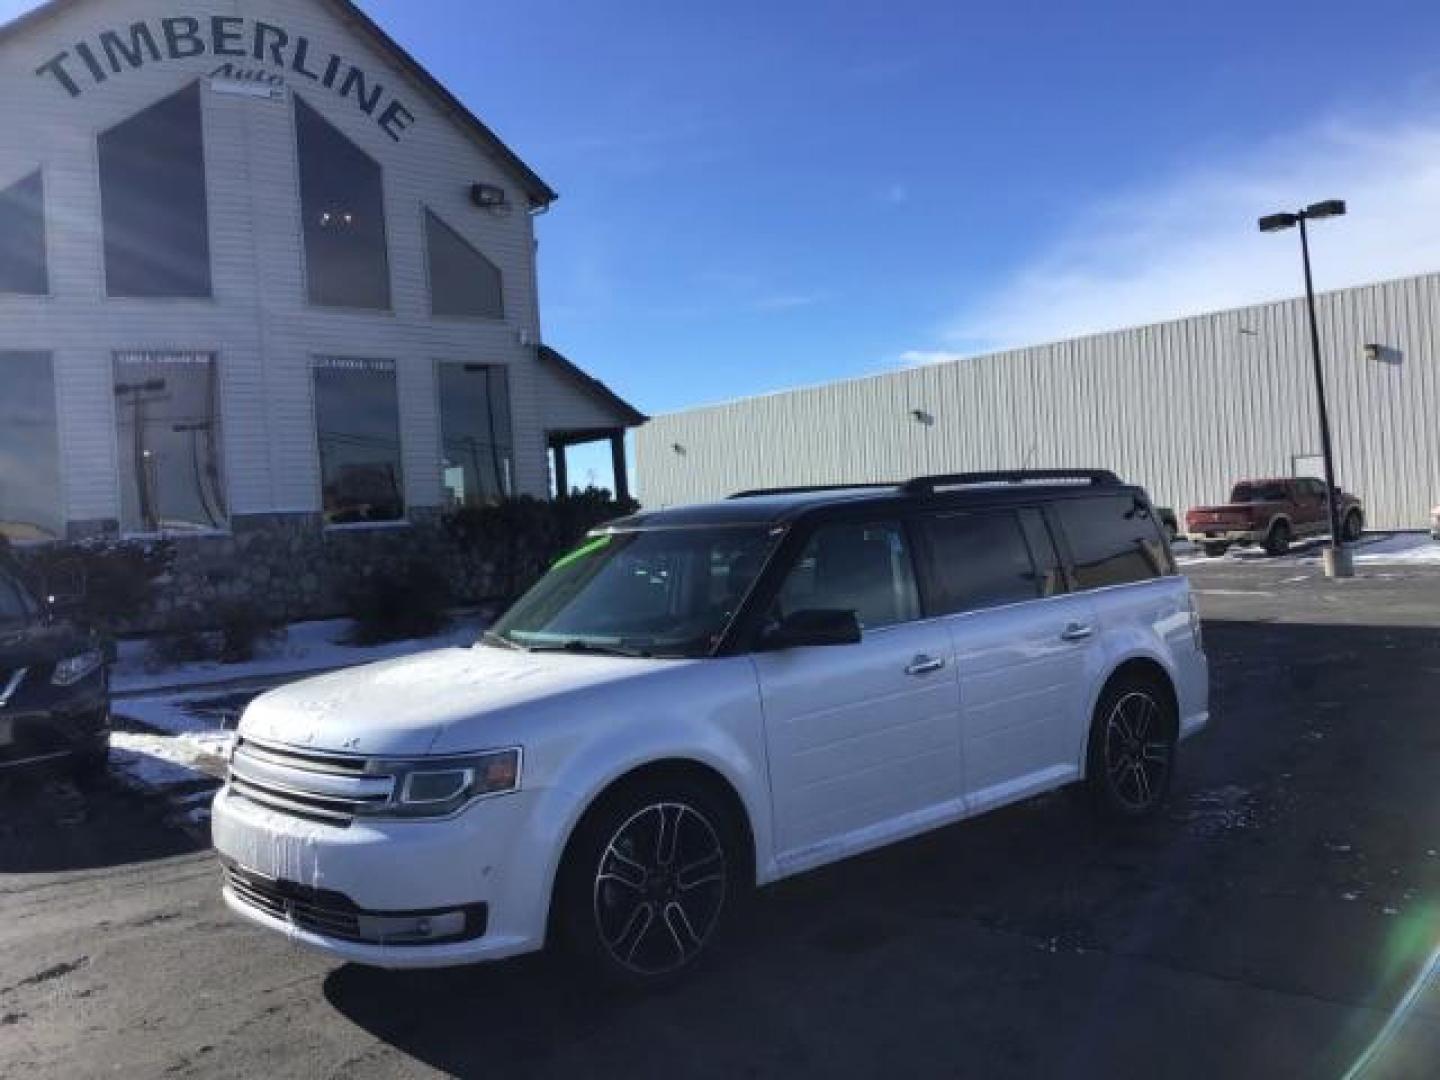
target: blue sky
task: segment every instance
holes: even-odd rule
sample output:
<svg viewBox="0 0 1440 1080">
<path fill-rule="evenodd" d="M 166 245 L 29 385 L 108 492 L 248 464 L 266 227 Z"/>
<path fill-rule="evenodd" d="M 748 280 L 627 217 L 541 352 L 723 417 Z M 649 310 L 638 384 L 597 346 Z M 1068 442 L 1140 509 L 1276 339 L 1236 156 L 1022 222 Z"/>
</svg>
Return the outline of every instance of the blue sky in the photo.
<svg viewBox="0 0 1440 1080">
<path fill-rule="evenodd" d="M 542 310 L 546 339 L 649 413 L 1287 295 L 1300 289 L 1292 239 L 1255 233 L 1257 214 L 1330 196 L 1349 198 L 1352 215 L 1316 235 L 1317 283 L 1326 288 L 1440 267 L 1440 6 L 1428 2 L 1058 3 L 957 4 L 951 0 L 734 0 L 727 4 L 534 0 L 520 7 L 463 0 L 362 0 L 363 5 L 562 194 L 540 226 Z M 0 18 L 33 5 L 0 0 Z"/>
</svg>

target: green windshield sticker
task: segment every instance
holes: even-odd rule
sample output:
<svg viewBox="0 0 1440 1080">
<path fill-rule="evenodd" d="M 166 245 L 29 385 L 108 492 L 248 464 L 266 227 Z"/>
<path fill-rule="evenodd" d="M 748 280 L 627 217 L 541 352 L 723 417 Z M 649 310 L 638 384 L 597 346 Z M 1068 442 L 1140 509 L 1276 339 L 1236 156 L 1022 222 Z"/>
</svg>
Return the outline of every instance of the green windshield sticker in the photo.
<svg viewBox="0 0 1440 1080">
<path fill-rule="evenodd" d="M 597 538 L 587 543 L 556 561 L 551 567 L 551 571 L 561 569 L 587 556 L 608 546 L 611 542 L 613 536 L 608 535 Z"/>
</svg>

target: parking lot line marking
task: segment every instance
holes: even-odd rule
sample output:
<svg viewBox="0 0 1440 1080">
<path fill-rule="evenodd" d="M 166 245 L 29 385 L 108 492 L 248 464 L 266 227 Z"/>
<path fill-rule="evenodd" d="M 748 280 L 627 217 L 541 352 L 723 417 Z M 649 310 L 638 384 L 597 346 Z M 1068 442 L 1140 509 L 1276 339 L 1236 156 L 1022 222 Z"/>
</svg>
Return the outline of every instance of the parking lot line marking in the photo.
<svg viewBox="0 0 1440 1080">
<path fill-rule="evenodd" d="M 1275 593 L 1270 591 L 1254 590 L 1212 589 L 1195 589 L 1191 591 L 1197 595 L 1226 596 L 1248 596 L 1275 597 Z"/>
</svg>

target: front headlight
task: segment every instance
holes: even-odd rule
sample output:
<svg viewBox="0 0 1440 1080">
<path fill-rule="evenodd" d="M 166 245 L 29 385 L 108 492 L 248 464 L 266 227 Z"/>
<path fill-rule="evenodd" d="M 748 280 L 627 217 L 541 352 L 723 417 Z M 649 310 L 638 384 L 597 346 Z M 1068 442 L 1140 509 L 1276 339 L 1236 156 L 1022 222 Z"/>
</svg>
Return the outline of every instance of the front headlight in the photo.
<svg viewBox="0 0 1440 1080">
<path fill-rule="evenodd" d="M 375 806 L 372 814 L 379 816 L 425 817 L 447 816 L 477 798 L 508 793 L 519 788 L 522 754 L 518 747 L 471 756 L 372 763 L 372 770 L 395 776 L 394 794 L 389 802 Z"/>
<path fill-rule="evenodd" d="M 104 662 L 104 656 L 101 650 L 93 648 L 62 660 L 56 664 L 52 677 L 52 683 L 57 686 L 67 687 L 79 682 L 102 666 Z"/>
</svg>

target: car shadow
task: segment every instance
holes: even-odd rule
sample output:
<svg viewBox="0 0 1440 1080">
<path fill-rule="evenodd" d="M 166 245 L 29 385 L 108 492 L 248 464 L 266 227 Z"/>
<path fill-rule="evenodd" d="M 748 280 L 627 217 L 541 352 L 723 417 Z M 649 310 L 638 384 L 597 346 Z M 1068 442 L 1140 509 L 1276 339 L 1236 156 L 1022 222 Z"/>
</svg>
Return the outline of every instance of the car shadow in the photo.
<svg viewBox="0 0 1440 1080">
<path fill-rule="evenodd" d="M 113 778 L 104 778 L 81 788 L 59 769 L 40 767 L 0 774 L 0 874 L 33 874 L 108 868 L 168 858 L 197 851 L 207 846 L 201 839 L 165 821 L 165 805 L 127 788 Z"/>
</svg>

